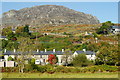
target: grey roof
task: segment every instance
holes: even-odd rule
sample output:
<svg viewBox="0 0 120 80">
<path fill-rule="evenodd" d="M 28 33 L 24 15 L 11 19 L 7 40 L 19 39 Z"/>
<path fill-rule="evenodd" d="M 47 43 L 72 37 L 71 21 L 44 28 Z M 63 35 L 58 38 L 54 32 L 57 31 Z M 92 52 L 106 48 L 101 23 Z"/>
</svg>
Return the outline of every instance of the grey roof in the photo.
<svg viewBox="0 0 120 80">
<path fill-rule="evenodd" d="M 95 52 L 89 51 L 84 51 L 86 52 L 82 51 L 75 51 L 79 54 L 85 53 L 87 55 L 95 55 Z"/>
<path fill-rule="evenodd" d="M 15 31 L 17 29 L 13 28 L 12 31 Z"/>
<path fill-rule="evenodd" d="M 54 51 L 56 52 L 51 51 L 47 51 L 47 52 L 42 51 L 38 52 L 34 51 L 32 52 L 36 55 L 41 55 L 39 54 L 43 55 L 47 55 L 52 54 L 62 55 L 64 53 L 61 51 Z"/>
<path fill-rule="evenodd" d="M 28 54 L 29 53 L 29 54 L 40 55 L 46 55 L 53 54 L 62 55 L 64 53 L 62 51 L 58 51 L 52 52 L 54 51 L 50 51 L 44 52 L 46 51 L 42 51 L 36 52 L 38 51 L 31 51 L 33 52 L 24 52 L 24 54 Z M 7 51 L 3 53 L 5 54 L 3 55 L 17 55 L 22 53 L 18 51 L 15 52 L 11 51 Z"/>
<path fill-rule="evenodd" d="M 120 29 L 120 26 L 111 26 L 111 28 L 116 29 Z"/>
<path fill-rule="evenodd" d="M 0 38 L 6 38 L 6 36 L 0 36 Z"/>
<path fill-rule="evenodd" d="M 28 51 L 23 53 L 24 55 L 30 53 L 28 54 L 39 55 L 47 55 L 51 54 L 62 55 L 65 53 L 61 51 L 54 51 L 56 52 L 50 51 L 46 51 L 48 52 L 42 51 L 38 51 L 40 52 L 35 51 L 29 52 Z M 7 55 L 17 55 L 22 53 L 19 51 L 14 52 L 12 51 L 7 51 L 2 54 Z M 85 53 L 87 55 L 95 55 L 95 52 L 89 51 L 84 51 L 86 52 L 82 51 L 75 51 L 79 54 Z"/>
<path fill-rule="evenodd" d="M 15 52 L 11 51 L 7 51 L 2 54 L 7 55 L 16 55 L 21 53 L 19 52 Z"/>
</svg>

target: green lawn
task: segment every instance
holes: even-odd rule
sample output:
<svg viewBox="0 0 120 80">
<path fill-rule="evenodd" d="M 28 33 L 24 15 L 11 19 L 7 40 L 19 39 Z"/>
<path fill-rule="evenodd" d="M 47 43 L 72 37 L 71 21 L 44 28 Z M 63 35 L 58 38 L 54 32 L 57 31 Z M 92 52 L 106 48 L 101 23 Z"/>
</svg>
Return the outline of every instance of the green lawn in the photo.
<svg viewBox="0 0 120 80">
<path fill-rule="evenodd" d="M 56 73 L 52 74 L 44 73 L 22 73 L 24 74 L 20 73 L 2 73 L 2 78 L 118 78 L 118 73 L 117 72 L 111 73 L 113 72 L 109 73 Z"/>
</svg>

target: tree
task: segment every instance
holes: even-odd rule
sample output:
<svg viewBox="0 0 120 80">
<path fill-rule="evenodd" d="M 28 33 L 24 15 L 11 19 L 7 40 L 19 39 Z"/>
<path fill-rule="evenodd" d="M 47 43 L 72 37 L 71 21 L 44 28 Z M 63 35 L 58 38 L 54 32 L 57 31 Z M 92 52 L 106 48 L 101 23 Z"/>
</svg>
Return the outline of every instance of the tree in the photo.
<svg viewBox="0 0 120 80">
<path fill-rule="evenodd" d="M 16 32 L 16 34 L 19 38 L 19 36 L 23 36 L 26 37 L 30 35 L 29 30 L 29 25 L 27 25 L 23 26 L 17 27 Z"/>
<path fill-rule="evenodd" d="M 12 30 L 12 28 L 10 27 L 6 27 L 8 28 L 3 28 L 2 31 L 2 35 L 4 36 L 8 36 L 8 35 L 13 33 Z"/>
<path fill-rule="evenodd" d="M 30 61 L 30 64 L 35 64 L 35 59 L 33 57 Z"/>
<path fill-rule="evenodd" d="M 89 50 L 96 52 L 98 51 L 98 45 L 95 43 L 91 43 L 90 45 L 89 43 L 87 47 L 88 49 Z"/>
<path fill-rule="evenodd" d="M 51 54 L 49 55 L 48 56 L 48 62 L 51 64 L 56 64 L 58 61 L 58 59 L 56 55 L 55 54 Z"/>
<path fill-rule="evenodd" d="M 3 39 L 2 42 L 2 49 L 3 49 L 7 46 L 8 42 L 8 41 Z"/>
<path fill-rule="evenodd" d="M 18 49 L 19 43 L 16 41 L 11 41 L 9 39 L 5 48 L 9 50 Z M 3 42 L 3 44 L 4 44 L 4 43 Z"/>
<path fill-rule="evenodd" d="M 16 33 L 17 36 L 22 36 L 23 35 L 24 27 L 23 26 L 19 26 L 18 28 L 17 26 Z"/>
<path fill-rule="evenodd" d="M 81 54 L 79 54 L 74 57 L 72 62 L 73 66 L 77 66 L 82 67 L 87 66 L 91 64 L 92 64 L 92 62 L 88 60 L 85 54 L 83 53 Z"/>
<path fill-rule="evenodd" d="M 97 65 L 102 65 L 100 64 L 109 65 L 115 65 L 119 64 L 119 62 L 118 58 L 119 60 L 118 55 L 118 49 L 114 47 L 116 46 L 111 46 L 113 47 L 110 46 L 108 47 L 104 47 L 100 48 L 99 52 L 96 56 L 96 60 L 95 61 Z"/>
<path fill-rule="evenodd" d="M 29 34 L 29 25 L 25 25 L 24 29 L 24 33 L 25 32 Z"/>
<path fill-rule="evenodd" d="M 62 58 L 65 63 L 64 65 L 66 66 L 71 63 L 72 57 L 72 52 L 68 49 L 67 48 L 63 54 L 63 57 Z"/>
<path fill-rule="evenodd" d="M 87 47 L 88 43 L 83 43 L 85 44 L 82 44 L 81 48 L 82 46 L 82 49 L 87 49 Z"/>
<path fill-rule="evenodd" d="M 16 60 L 17 64 L 18 62 L 19 72 L 21 72 L 23 73 L 24 72 L 25 64 L 25 60 L 27 60 L 31 58 L 31 53 L 32 55 L 31 50 L 32 48 L 31 47 L 32 43 L 29 38 L 25 37 L 23 37 L 17 40 L 21 41 L 20 42 L 20 44 L 18 48 L 20 48 L 17 50 L 21 52 L 15 57 L 17 57 Z"/>
<path fill-rule="evenodd" d="M 13 40 L 11 39 L 15 38 L 15 34 L 12 32 L 13 33 L 9 33 L 7 36 L 8 40 Z"/>
<path fill-rule="evenodd" d="M 115 24 L 111 23 L 111 21 L 106 21 L 108 22 L 102 23 L 102 25 L 97 31 L 98 34 L 108 34 L 109 32 L 110 26 L 113 26 Z"/>
</svg>

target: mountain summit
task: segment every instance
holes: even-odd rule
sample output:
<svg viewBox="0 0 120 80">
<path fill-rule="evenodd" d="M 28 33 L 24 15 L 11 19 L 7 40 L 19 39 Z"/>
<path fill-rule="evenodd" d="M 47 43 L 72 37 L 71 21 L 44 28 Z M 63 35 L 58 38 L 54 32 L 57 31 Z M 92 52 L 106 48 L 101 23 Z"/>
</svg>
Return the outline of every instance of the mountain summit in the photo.
<svg viewBox="0 0 120 80">
<path fill-rule="evenodd" d="M 3 13 L 2 20 L 4 22 L 2 22 L 5 27 L 5 25 L 8 26 L 19 26 L 23 25 L 28 24 L 31 26 L 40 26 L 55 25 L 59 25 L 74 24 L 98 24 L 99 22 L 99 21 L 96 17 L 89 14 L 84 14 L 86 13 L 76 11 L 65 7 L 64 6 L 50 5 L 43 5 L 41 6 L 37 6 L 29 8 L 25 8 L 18 10 L 11 10 L 7 12 Z"/>
</svg>

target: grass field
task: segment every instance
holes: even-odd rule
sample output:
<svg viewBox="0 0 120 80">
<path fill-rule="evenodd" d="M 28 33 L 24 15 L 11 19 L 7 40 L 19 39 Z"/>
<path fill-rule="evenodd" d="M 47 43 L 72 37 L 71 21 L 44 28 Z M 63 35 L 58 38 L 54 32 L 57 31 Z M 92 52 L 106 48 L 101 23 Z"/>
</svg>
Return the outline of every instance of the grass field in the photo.
<svg viewBox="0 0 120 80">
<path fill-rule="evenodd" d="M 52 74 L 44 73 L 2 73 L 2 78 L 118 78 L 118 73 L 116 72 L 112 73 L 56 73 Z"/>
</svg>

